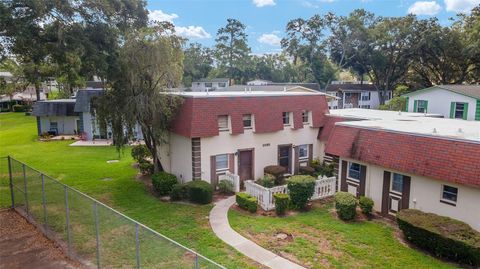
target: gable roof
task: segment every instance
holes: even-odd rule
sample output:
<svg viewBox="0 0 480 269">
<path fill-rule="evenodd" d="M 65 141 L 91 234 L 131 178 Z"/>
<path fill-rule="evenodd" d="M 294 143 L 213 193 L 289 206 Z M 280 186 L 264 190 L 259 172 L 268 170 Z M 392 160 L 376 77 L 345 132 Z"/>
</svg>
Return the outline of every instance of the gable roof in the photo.
<svg viewBox="0 0 480 269">
<path fill-rule="evenodd" d="M 437 85 L 430 87 L 402 95 L 405 96 L 411 96 L 428 91 L 437 89 L 441 89 L 449 91 L 463 95 L 473 98 L 478 99 L 480 99 L 480 85 Z"/>
</svg>

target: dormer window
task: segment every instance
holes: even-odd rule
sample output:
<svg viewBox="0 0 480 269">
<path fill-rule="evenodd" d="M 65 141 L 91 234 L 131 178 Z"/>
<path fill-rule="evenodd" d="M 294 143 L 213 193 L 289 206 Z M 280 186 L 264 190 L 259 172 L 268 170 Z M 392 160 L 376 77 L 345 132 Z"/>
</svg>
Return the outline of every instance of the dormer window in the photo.
<svg viewBox="0 0 480 269">
<path fill-rule="evenodd" d="M 227 115 L 220 115 L 222 116 L 218 116 L 218 127 L 219 131 L 228 131 L 229 129 L 229 116 Z"/>
<path fill-rule="evenodd" d="M 309 124 L 309 111 L 303 111 L 302 114 L 302 120 L 303 124 Z"/>
<path fill-rule="evenodd" d="M 290 125 L 290 112 L 283 112 L 282 115 L 283 121 L 283 125 L 286 126 Z"/>
</svg>

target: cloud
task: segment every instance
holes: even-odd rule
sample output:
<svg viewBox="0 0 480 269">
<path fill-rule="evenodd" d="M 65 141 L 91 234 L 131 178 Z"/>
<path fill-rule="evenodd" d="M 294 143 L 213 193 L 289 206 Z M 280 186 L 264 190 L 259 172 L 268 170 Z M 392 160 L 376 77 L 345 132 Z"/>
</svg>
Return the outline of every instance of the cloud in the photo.
<svg viewBox="0 0 480 269">
<path fill-rule="evenodd" d="M 198 26 L 189 26 L 185 27 L 177 26 L 175 28 L 177 33 L 182 36 L 189 38 L 196 39 L 200 39 L 211 38 L 211 35 L 202 28 L 204 27 Z"/>
<path fill-rule="evenodd" d="M 430 16 L 438 14 L 441 10 L 442 9 L 440 5 L 435 1 L 417 1 L 408 8 L 408 13 L 414 14 L 417 15 L 430 15 Z"/>
<path fill-rule="evenodd" d="M 273 0 L 252 0 L 253 4 L 257 7 L 272 6 L 276 5 L 275 1 Z"/>
<path fill-rule="evenodd" d="M 447 11 L 456 12 L 469 13 L 475 6 L 480 4 L 480 0 L 444 0 L 446 8 Z"/>
<path fill-rule="evenodd" d="M 178 15 L 174 13 L 170 14 L 165 13 L 161 10 L 149 10 L 149 12 L 148 16 L 150 20 L 155 21 L 164 21 L 173 22 L 173 19 L 175 19 L 179 17 Z"/>
<path fill-rule="evenodd" d="M 269 33 L 271 34 L 262 34 L 257 40 L 261 43 L 267 44 L 273 46 L 280 46 L 281 39 L 278 35 L 274 33 Z"/>
</svg>

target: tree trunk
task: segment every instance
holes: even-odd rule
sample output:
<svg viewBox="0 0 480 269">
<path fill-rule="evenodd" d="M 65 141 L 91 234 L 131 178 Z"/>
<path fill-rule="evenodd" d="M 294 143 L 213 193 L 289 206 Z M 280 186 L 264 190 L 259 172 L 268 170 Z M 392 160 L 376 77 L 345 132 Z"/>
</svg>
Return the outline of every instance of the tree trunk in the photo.
<svg viewBox="0 0 480 269">
<path fill-rule="evenodd" d="M 38 86 L 40 86 L 38 82 L 35 82 L 34 86 L 35 88 L 36 96 L 36 100 L 39 101 L 41 100 L 40 91 L 40 87 Z"/>
</svg>

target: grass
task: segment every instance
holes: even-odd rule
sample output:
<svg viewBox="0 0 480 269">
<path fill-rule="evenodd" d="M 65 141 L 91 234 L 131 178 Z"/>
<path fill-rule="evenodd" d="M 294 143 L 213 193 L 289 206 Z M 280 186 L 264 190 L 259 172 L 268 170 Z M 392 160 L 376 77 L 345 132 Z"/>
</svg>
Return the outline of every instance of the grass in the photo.
<svg viewBox="0 0 480 269">
<path fill-rule="evenodd" d="M 366 220 L 347 223 L 336 218 L 332 213 L 332 203 L 321 204 L 315 202 L 313 210 L 284 217 L 254 216 L 245 212 L 233 209 L 229 211 L 229 222 L 235 230 L 264 247 L 310 268 L 455 268 L 454 265 L 443 262 L 407 246 L 401 243 L 395 236 L 395 229 L 391 226 L 376 220 L 370 221 Z M 280 240 L 275 237 L 279 232 L 294 236 L 289 240 Z"/>
<path fill-rule="evenodd" d="M 255 268 L 259 266 L 225 244 L 212 233 L 207 218 L 212 205 L 199 206 L 162 202 L 150 194 L 142 183 L 134 179 L 137 172 L 133 167 L 129 147 L 121 155 L 112 147 L 68 147 L 72 141 L 37 142 L 35 118 L 26 116 L 22 113 L 0 113 L 0 156 L 10 155 L 19 160 L 101 201 L 134 219 L 229 268 Z M 126 249 L 113 249 L 110 257 L 105 257 L 104 263 L 115 263 L 115 256 L 125 253 L 134 241 L 124 241 L 120 235 L 129 235 L 133 230 L 124 230 L 126 225 L 119 223 L 99 225 L 106 243 L 116 241 L 115 245 Z M 72 213 L 72 223 L 80 223 L 73 230 L 73 244 L 89 245 L 93 248 L 92 241 L 75 235 L 80 233 L 87 234 L 92 232 L 92 224 L 84 217 L 91 213 L 90 204 L 79 205 L 80 210 Z M 142 252 L 152 252 L 152 255 L 144 256 L 142 261 L 146 264 L 158 264 L 161 253 L 165 253 L 167 249 L 173 249 L 163 245 L 141 244 Z M 7 181 L 4 176 L 0 181 L 0 207 L 10 206 L 10 198 Z M 66 221 L 59 215 L 65 208 L 50 206 L 47 214 L 51 223 L 62 223 Z M 141 242 L 151 242 L 155 237 L 144 230 L 141 234 Z M 5 159 L 0 159 L 0 169 L 5 169 L 6 164 Z M 62 189 L 51 188 L 51 191 L 61 194 Z M 31 207 L 34 212 L 42 212 L 40 207 Z M 107 160 L 120 159 L 118 163 L 107 163 Z M 65 239 L 61 224 L 57 228 Z M 32 192 L 38 201 L 41 196 Z M 109 249 L 109 245 L 103 245 L 102 249 Z M 178 257 L 185 253 L 172 253 Z M 21 197 L 21 193 L 16 190 L 16 196 Z M 186 260 L 192 257 L 181 257 Z M 75 199 L 71 198 L 74 204 Z"/>
</svg>

